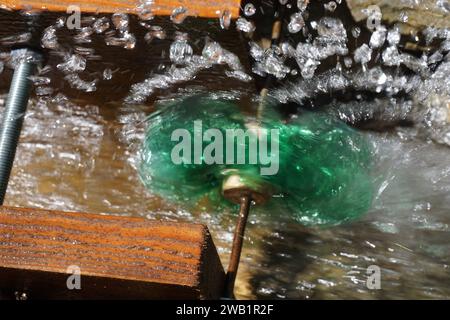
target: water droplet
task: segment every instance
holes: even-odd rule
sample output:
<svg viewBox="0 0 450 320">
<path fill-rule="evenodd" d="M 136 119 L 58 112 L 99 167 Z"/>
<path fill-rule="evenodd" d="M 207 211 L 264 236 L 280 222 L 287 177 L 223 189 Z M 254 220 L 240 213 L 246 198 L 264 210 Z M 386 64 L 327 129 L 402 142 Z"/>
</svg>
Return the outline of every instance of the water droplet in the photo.
<svg viewBox="0 0 450 320">
<path fill-rule="evenodd" d="M 332 1 L 331 1 L 326 4 L 324 4 L 325 11 L 326 10 L 330 12 L 334 12 L 336 10 L 337 6 L 336 2 Z"/>
<path fill-rule="evenodd" d="M 310 0 L 298 0 L 297 2 L 297 6 L 299 10 L 303 12 L 304 11 L 305 11 L 308 5 L 309 1 Z"/>
<path fill-rule="evenodd" d="M 151 25 L 150 30 L 145 36 L 144 39 L 145 39 L 147 43 L 150 43 L 154 38 L 162 40 L 166 38 L 166 33 L 164 29 L 163 31 L 163 28 L 159 26 L 152 26 Z"/>
<path fill-rule="evenodd" d="M 251 16 L 255 14 L 256 13 L 256 9 L 254 5 L 251 3 L 247 3 L 244 8 L 244 14 L 247 16 Z"/>
<path fill-rule="evenodd" d="M 381 47 L 384 43 L 386 38 L 386 28 L 383 26 L 378 26 L 374 32 L 372 33 L 369 44 L 371 48 L 377 48 Z"/>
<path fill-rule="evenodd" d="M 169 53 L 170 59 L 173 63 L 180 64 L 184 64 L 189 61 L 192 56 L 193 52 L 192 47 L 188 43 L 188 35 L 185 33 L 177 32 L 175 37 L 175 41 L 171 44 Z"/>
<path fill-rule="evenodd" d="M 148 21 L 154 19 L 154 15 L 155 16 L 152 10 L 148 9 L 150 10 L 143 10 L 138 13 L 139 19 L 144 21 Z"/>
<path fill-rule="evenodd" d="M 127 31 L 126 31 L 124 32 L 123 32 L 121 37 L 117 37 L 109 36 L 106 37 L 105 40 L 106 45 L 111 46 L 121 46 L 126 49 L 134 49 L 134 48 L 136 44 L 136 40 L 135 36 Z"/>
<path fill-rule="evenodd" d="M 180 24 L 186 19 L 187 15 L 187 9 L 181 6 L 176 8 L 172 11 L 172 13 L 170 17 L 171 21 L 176 24 Z"/>
<path fill-rule="evenodd" d="M 231 12 L 228 10 L 224 10 L 220 18 L 220 25 L 222 29 L 228 29 L 230 25 L 231 21 Z"/>
<path fill-rule="evenodd" d="M 49 77 L 37 76 L 31 76 L 27 78 L 32 81 L 33 85 L 38 86 L 42 85 L 46 85 L 50 84 L 51 80 Z"/>
<path fill-rule="evenodd" d="M 284 79 L 289 72 L 290 74 L 290 68 L 284 65 L 282 57 L 279 54 L 278 50 L 271 48 L 264 51 L 255 43 L 251 43 L 251 47 L 250 52 L 252 56 L 256 61 L 252 71 L 257 74 L 263 76 L 266 74 L 271 74 L 280 79 Z"/>
<path fill-rule="evenodd" d="M 246 18 L 239 17 L 237 21 L 236 22 L 236 26 L 237 30 L 247 33 L 254 32 L 256 28 L 255 27 L 254 23 L 245 19 Z"/>
<path fill-rule="evenodd" d="M 112 70 L 108 68 L 106 68 L 103 72 L 103 79 L 106 80 L 111 80 L 112 78 Z"/>
<path fill-rule="evenodd" d="M 358 27 L 353 27 L 351 31 L 352 35 L 354 38 L 358 38 L 361 32 L 361 29 Z"/>
<path fill-rule="evenodd" d="M 397 45 L 400 41 L 401 37 L 400 32 L 398 27 L 395 27 L 389 31 L 387 35 L 387 40 L 390 45 Z"/>
<path fill-rule="evenodd" d="M 317 30 L 320 36 L 325 37 L 327 42 L 342 41 L 346 41 L 347 37 L 346 30 L 343 24 L 339 19 L 329 17 L 321 18 L 318 24 Z"/>
<path fill-rule="evenodd" d="M 109 19 L 106 17 L 101 17 L 94 22 L 93 27 L 94 31 L 98 34 L 100 34 L 107 30 L 110 26 Z"/>
<path fill-rule="evenodd" d="M 57 18 L 54 26 L 59 29 L 60 28 L 64 27 L 66 22 L 66 18 L 64 17 L 60 17 L 58 18 Z"/>
<path fill-rule="evenodd" d="M 90 43 L 92 42 L 91 37 L 94 31 L 92 27 L 82 27 L 78 32 L 73 38 L 75 43 L 81 44 L 84 43 Z"/>
<path fill-rule="evenodd" d="M 56 34 L 56 28 L 52 26 L 45 28 L 41 40 L 41 46 L 44 48 L 51 49 L 55 49 L 59 47 L 58 40 Z"/>
<path fill-rule="evenodd" d="M 138 7 L 137 8 L 138 15 L 140 20 L 147 21 L 154 19 L 154 15 L 152 9 L 152 8 L 154 4 L 154 0 L 140 0 L 140 3 Z"/>
<path fill-rule="evenodd" d="M 430 55 L 430 56 L 427 63 L 430 65 L 441 61 L 444 57 L 441 52 L 437 51 Z"/>
<path fill-rule="evenodd" d="M 382 85 L 386 83 L 387 79 L 387 77 L 380 67 L 376 67 L 369 70 L 368 75 L 369 81 L 376 84 L 377 85 Z"/>
<path fill-rule="evenodd" d="M 248 82 L 252 80 L 252 77 L 243 71 L 241 70 L 234 70 L 232 71 L 226 71 L 225 73 L 228 77 L 237 79 L 244 82 Z"/>
<path fill-rule="evenodd" d="M 15 296 L 15 299 L 18 300 L 24 301 L 29 299 L 28 298 L 28 297 L 26 292 L 20 292 L 16 291 L 14 292 Z"/>
<path fill-rule="evenodd" d="M 367 44 L 363 44 L 363 45 L 356 49 L 354 53 L 354 58 L 355 62 L 358 62 L 362 64 L 365 64 L 371 60 L 372 50 Z"/>
<path fill-rule="evenodd" d="M 290 33 L 296 33 L 300 31 L 304 26 L 305 24 L 303 17 L 301 13 L 293 13 L 295 14 L 291 15 L 290 21 L 288 25 L 288 29 Z"/>
<path fill-rule="evenodd" d="M 408 17 L 407 13 L 402 11 L 401 13 L 400 11 L 399 17 L 399 21 L 403 22 L 404 23 L 408 22 Z"/>
<path fill-rule="evenodd" d="M 353 62 L 351 58 L 349 57 L 345 57 L 344 60 L 344 65 L 348 68 L 350 68 L 351 67 Z"/>
<path fill-rule="evenodd" d="M 316 61 L 312 59 L 308 59 L 301 70 L 301 74 L 304 79 L 311 79 L 314 75 L 318 65 L 317 61 Z"/>
<path fill-rule="evenodd" d="M 384 51 L 382 55 L 382 60 L 385 65 L 390 66 L 399 66 L 402 61 L 401 55 L 400 54 L 396 46 L 388 46 Z"/>
<path fill-rule="evenodd" d="M 96 84 L 97 80 L 89 81 L 91 82 L 87 81 L 81 79 L 78 74 L 74 73 L 76 74 L 69 74 L 64 77 L 65 80 L 68 81 L 69 85 L 73 88 L 82 91 L 87 92 L 91 92 L 96 91 Z"/>
<path fill-rule="evenodd" d="M 57 68 L 62 71 L 66 73 L 75 73 L 84 71 L 86 67 L 86 59 L 83 57 L 79 55 L 75 54 L 65 57 L 64 62 L 61 63 L 57 65 Z"/>
<path fill-rule="evenodd" d="M 114 15 L 113 13 L 112 19 L 111 19 L 116 29 L 122 32 L 124 32 L 128 30 L 129 24 L 129 18 L 127 14 L 119 13 L 115 13 Z"/>
</svg>

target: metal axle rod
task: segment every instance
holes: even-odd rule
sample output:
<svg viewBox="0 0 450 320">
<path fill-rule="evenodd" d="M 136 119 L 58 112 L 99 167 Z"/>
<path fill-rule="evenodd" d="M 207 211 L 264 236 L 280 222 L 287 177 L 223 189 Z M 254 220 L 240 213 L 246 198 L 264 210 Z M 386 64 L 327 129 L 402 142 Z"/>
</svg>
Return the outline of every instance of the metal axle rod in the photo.
<svg viewBox="0 0 450 320">
<path fill-rule="evenodd" d="M 231 254 L 228 269 L 226 276 L 225 287 L 225 297 L 230 298 L 234 298 L 234 287 L 238 269 L 241 255 L 245 231 L 246 226 L 250 210 L 251 202 L 251 197 L 248 195 L 246 195 L 241 197 L 239 216 L 238 215 L 237 224 L 235 230 Z"/>
</svg>

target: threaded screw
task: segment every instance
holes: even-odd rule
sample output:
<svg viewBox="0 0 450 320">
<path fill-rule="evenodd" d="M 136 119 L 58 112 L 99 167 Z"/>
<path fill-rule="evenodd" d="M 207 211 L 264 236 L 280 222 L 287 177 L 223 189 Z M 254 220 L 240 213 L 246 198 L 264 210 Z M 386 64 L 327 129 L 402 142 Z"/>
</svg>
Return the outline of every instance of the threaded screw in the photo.
<svg viewBox="0 0 450 320">
<path fill-rule="evenodd" d="M 9 93 L 6 103 L 0 129 L 0 205 L 3 205 L 4 200 L 16 151 L 28 102 L 31 86 L 31 81 L 29 78 L 34 72 L 36 65 L 40 59 L 40 55 L 28 49 L 17 49 L 24 58 L 19 59 L 14 71 Z"/>
</svg>

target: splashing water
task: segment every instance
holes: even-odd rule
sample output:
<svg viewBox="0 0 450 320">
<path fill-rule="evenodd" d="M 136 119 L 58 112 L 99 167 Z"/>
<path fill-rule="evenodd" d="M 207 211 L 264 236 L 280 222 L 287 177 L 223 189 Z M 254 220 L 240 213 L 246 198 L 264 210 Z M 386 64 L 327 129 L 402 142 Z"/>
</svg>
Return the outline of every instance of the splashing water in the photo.
<svg viewBox="0 0 450 320">
<path fill-rule="evenodd" d="M 422 26 L 411 35 L 404 31 L 405 22 L 409 27 L 417 21 L 413 9 L 419 6 L 423 15 L 449 14 L 443 1 L 428 1 L 425 9 L 417 1 L 405 9 L 393 10 L 396 18 L 368 30 L 365 20 L 357 24 L 342 15 L 343 1 L 326 1 L 319 4 L 301 0 L 297 2 L 279 0 L 288 10 L 285 28 L 289 33 L 278 46 L 267 45 L 263 40 L 270 36 L 258 22 L 259 16 L 270 13 L 258 2 L 246 5 L 242 19 L 234 20 L 228 10 L 217 13 L 216 30 L 254 34 L 249 41 L 250 67 L 236 46 L 224 44 L 214 30 L 197 37 L 191 35 L 196 27 L 187 32 L 187 12 L 174 15 L 176 29 L 152 15 L 152 1 L 140 1 L 138 25 L 133 16 L 124 14 L 104 15 L 83 19 L 82 28 L 65 37 L 65 16 L 44 27 L 40 43 L 51 55 L 49 65 L 41 68 L 33 81 L 36 95 L 30 103 L 6 203 L 11 205 L 120 214 L 143 215 L 148 218 L 207 223 L 214 237 L 223 262 L 227 262 L 234 224 L 232 211 L 188 210 L 148 193 L 137 178 L 139 147 L 145 136 L 145 119 L 153 109 L 145 104 L 153 98 L 174 98 L 167 90 L 179 85 L 181 95 L 193 93 L 185 87 L 202 74 L 216 70 L 233 82 L 246 82 L 270 75 L 278 80 L 268 96 L 282 103 L 295 103 L 297 108 L 323 113 L 352 125 L 377 130 L 362 133 L 370 142 L 377 158 L 371 171 L 377 182 L 372 205 L 367 214 L 352 224 L 327 229 L 305 228 L 295 223 L 281 210 L 274 211 L 276 215 L 255 207 L 250 218 L 237 290 L 238 298 L 448 298 L 449 245 L 450 171 L 448 160 L 450 141 L 450 30 L 442 25 Z M 116 68 L 114 64 L 102 64 L 93 71 L 96 62 L 105 59 L 96 50 L 99 39 L 118 57 L 138 51 L 144 46 L 161 49 L 156 55 L 164 57 L 154 65 L 141 65 L 146 75 L 133 77 L 133 71 Z M 79 106 L 60 93 L 59 80 L 79 93 L 93 94 L 124 74 L 130 74 L 126 84 L 108 89 L 123 92 L 127 105 L 118 100 L 113 104 Z M 0 36 L 0 77 L 5 80 L 18 60 L 9 53 L 9 46 L 24 44 L 30 36 L 24 30 Z M 382 271 L 382 290 L 369 290 L 366 285 L 368 265 L 379 265 Z M 187 33 L 185 42 L 178 40 L 175 31 Z M 245 98 L 245 94 L 228 93 L 234 99 Z M 383 8 L 383 15 L 387 20 L 392 17 Z M 0 96 L 0 108 L 4 106 L 5 96 Z M 135 25 L 141 26 L 146 32 L 139 32 Z M 212 76 L 209 82 L 221 82 Z M 162 42 L 168 45 L 157 47 Z"/>
<path fill-rule="evenodd" d="M 246 74 L 237 56 L 231 52 L 223 48 L 216 42 L 209 42 L 205 44 L 201 56 L 193 54 L 192 49 L 184 35 L 179 34 L 179 38 L 171 45 L 170 52 L 170 57 L 173 62 L 181 66 L 181 67 L 173 65 L 170 68 L 165 74 L 156 75 L 132 86 L 131 92 L 125 100 L 128 103 L 139 103 L 143 102 L 158 89 L 165 89 L 176 83 L 185 82 L 192 79 L 202 70 L 211 68 L 214 64 L 226 64 L 231 70 L 230 76 L 238 78 L 244 81 L 248 81 L 252 78 Z"/>
</svg>

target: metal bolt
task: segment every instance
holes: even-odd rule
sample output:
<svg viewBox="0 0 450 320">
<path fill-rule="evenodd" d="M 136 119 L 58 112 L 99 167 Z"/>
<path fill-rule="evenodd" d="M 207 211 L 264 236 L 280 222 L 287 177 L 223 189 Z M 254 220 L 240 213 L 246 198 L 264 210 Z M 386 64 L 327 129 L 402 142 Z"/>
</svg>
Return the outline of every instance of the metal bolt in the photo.
<svg viewBox="0 0 450 320">
<path fill-rule="evenodd" d="M 29 78 L 33 73 L 40 58 L 40 55 L 28 49 L 19 49 L 11 53 L 20 55 L 20 58 L 18 58 L 5 107 L 0 129 L 0 205 L 3 205 L 5 195 L 9 180 L 10 175 L 21 130 L 26 110 L 31 87 L 31 81 Z"/>
</svg>

